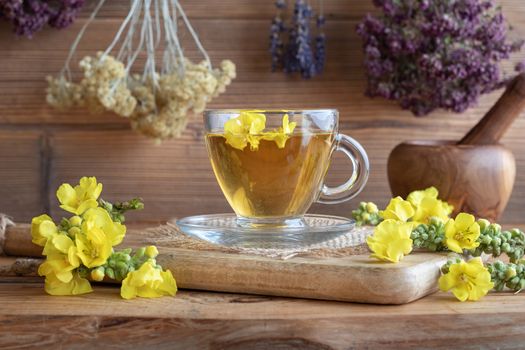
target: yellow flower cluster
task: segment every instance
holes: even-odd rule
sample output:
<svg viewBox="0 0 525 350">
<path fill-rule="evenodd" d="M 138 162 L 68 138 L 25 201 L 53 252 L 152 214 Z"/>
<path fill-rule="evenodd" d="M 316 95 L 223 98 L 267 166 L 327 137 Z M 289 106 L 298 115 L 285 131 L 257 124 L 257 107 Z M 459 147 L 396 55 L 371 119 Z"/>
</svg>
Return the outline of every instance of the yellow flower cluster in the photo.
<svg viewBox="0 0 525 350">
<path fill-rule="evenodd" d="M 385 209 L 378 214 L 385 220 L 376 227 L 373 235 L 367 238 L 367 244 L 372 252 L 372 257 L 385 261 L 394 262 L 399 262 L 403 257 L 412 251 L 412 244 L 411 233 L 414 228 L 420 224 L 429 222 L 432 217 L 437 217 L 443 220 L 447 220 L 454 207 L 438 198 L 438 192 L 436 188 L 431 187 L 420 191 L 415 191 L 409 194 L 406 201 L 400 197 L 393 198 Z"/>
<path fill-rule="evenodd" d="M 279 148 L 284 148 L 287 140 L 293 132 L 297 124 L 296 122 L 289 122 L 289 118 L 286 113 L 283 117 L 281 127 L 275 130 L 269 131 L 264 131 L 266 127 L 266 115 L 258 111 L 242 111 L 238 117 L 228 120 L 224 126 L 224 136 L 226 139 L 226 143 L 237 149 L 242 150 L 249 144 L 252 151 L 257 151 L 261 140 L 274 141 Z"/>
<path fill-rule="evenodd" d="M 57 197 L 61 208 L 73 214 L 69 219 L 65 219 L 57 226 L 48 215 L 43 215 L 33 218 L 31 228 L 32 242 L 43 247 L 43 254 L 46 258 L 45 262 L 41 264 L 38 271 L 41 276 L 45 276 L 45 291 L 52 295 L 72 295 L 88 293 L 92 291 L 88 276 L 97 281 L 104 279 L 104 268 L 111 269 L 107 264 L 114 252 L 114 247 L 123 241 L 126 231 L 126 227 L 113 219 L 107 210 L 99 206 L 98 200 L 102 190 L 102 185 L 93 177 L 83 177 L 76 187 L 64 183 L 57 191 Z M 176 291 L 175 281 L 169 271 L 163 271 L 156 265 L 154 258 L 158 253 L 155 247 L 148 247 L 146 251 L 145 257 L 139 261 L 142 266 L 137 270 L 132 267 L 126 278 L 134 276 L 149 283 L 148 296 L 174 295 Z M 132 295 L 144 296 L 141 293 L 130 294 L 128 283 L 123 283 L 121 294 L 128 299 Z M 149 269 L 149 264 L 156 269 L 156 274 L 143 272 Z M 148 265 L 143 270 L 142 265 Z M 127 261 L 133 260 L 128 257 Z"/>
<path fill-rule="evenodd" d="M 87 107 L 92 112 L 110 111 L 130 119 L 132 127 L 143 134 L 161 140 L 179 136 L 186 126 L 189 114 L 202 112 L 210 100 L 222 93 L 236 76 L 236 69 L 234 63 L 228 60 L 222 61 L 219 69 L 211 69 L 206 61 L 195 64 L 185 58 L 181 70 L 170 73 L 157 75 L 155 83 L 151 79 L 144 81 L 138 76 L 129 76 L 124 63 L 109 55 L 104 55 L 99 52 L 96 57 L 87 56 L 79 63 L 83 73 L 83 79 L 77 84 L 68 81 L 62 76 L 56 78 L 48 77 L 47 102 L 55 108 Z"/>
</svg>

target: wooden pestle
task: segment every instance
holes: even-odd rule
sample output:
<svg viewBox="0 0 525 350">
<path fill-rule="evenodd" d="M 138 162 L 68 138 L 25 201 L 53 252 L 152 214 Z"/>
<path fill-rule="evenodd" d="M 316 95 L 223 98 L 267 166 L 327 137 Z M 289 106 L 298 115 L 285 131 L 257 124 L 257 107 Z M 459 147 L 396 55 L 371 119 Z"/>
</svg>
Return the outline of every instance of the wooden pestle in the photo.
<svg viewBox="0 0 525 350">
<path fill-rule="evenodd" d="M 515 78 L 508 86 L 503 94 L 497 102 L 481 120 L 457 143 L 460 145 L 483 145 L 498 144 L 499 141 L 513 122 L 525 108 L 525 72 Z"/>
</svg>

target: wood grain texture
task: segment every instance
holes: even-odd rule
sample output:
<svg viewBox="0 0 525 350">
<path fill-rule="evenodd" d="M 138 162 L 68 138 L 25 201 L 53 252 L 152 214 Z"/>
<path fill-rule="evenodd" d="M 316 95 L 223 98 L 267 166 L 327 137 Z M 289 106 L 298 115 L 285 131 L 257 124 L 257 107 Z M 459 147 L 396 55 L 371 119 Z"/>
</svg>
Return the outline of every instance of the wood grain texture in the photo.
<svg viewBox="0 0 525 350">
<path fill-rule="evenodd" d="M 525 296 L 503 293 L 489 295 L 480 302 L 459 303 L 449 294 L 437 294 L 404 306 L 378 306 L 232 294 L 181 291 L 173 298 L 122 300 L 118 295 L 118 288 L 98 287 L 93 294 L 77 297 L 52 297 L 44 294 L 42 283 L 9 283 L 0 283 L 0 297 L 4 305 L 0 310 L 0 347 L 20 349 L 51 346 L 65 348 L 90 349 L 96 346 L 104 348 L 165 349 L 296 349 L 419 349 L 423 347 L 435 349 L 475 349 L 484 348 L 517 349 L 522 347 L 522 341 L 525 336 L 523 308 L 525 304 Z"/>
<path fill-rule="evenodd" d="M 0 43 L 2 50 L 0 63 L 0 130 L 47 134 L 43 139 L 51 145 L 43 153 L 44 170 L 38 175 L 45 182 L 28 184 L 17 192 L 10 186 L 1 188 L 0 208 L 22 221 L 40 213 L 43 207 L 55 207 L 53 195 L 57 185 L 65 181 L 75 181 L 82 175 L 98 175 L 105 182 L 109 200 L 140 194 L 147 200 L 147 209 L 130 220 L 162 221 L 171 217 L 203 213 L 223 212 L 229 209 L 212 176 L 204 150 L 201 116 L 195 116 L 181 139 L 169 142 L 159 147 L 130 131 L 126 120 L 109 114 L 91 115 L 83 111 L 57 112 L 46 106 L 44 96 L 45 76 L 59 71 L 70 45 L 94 3 L 90 3 L 73 27 L 65 31 L 45 30 L 31 40 L 14 37 L 6 24 L 0 24 Z M 460 116 L 449 113 L 437 112 L 426 118 L 415 118 L 388 101 L 363 97 L 365 81 L 361 65 L 362 59 L 361 44 L 355 32 L 355 26 L 366 13 L 374 10 L 370 0 L 350 1 L 326 0 L 328 49 L 326 73 L 309 81 L 269 71 L 268 40 L 269 23 L 274 13 L 273 0 L 226 0 L 222 1 L 182 1 L 214 63 L 229 57 L 237 63 L 238 77 L 225 94 L 210 104 L 210 108 L 272 107 L 276 108 L 333 107 L 341 111 L 341 129 L 364 144 L 372 161 L 371 181 L 365 191 L 353 201 L 336 207 L 314 206 L 312 211 L 345 215 L 361 200 L 371 200 L 385 206 L 390 194 L 386 174 L 387 155 L 394 146 L 404 140 L 427 139 L 445 139 L 458 140 L 485 114 L 500 95 L 501 91 L 483 97 L 478 105 Z M 517 163 L 516 186 L 502 221 L 507 222 L 520 222 L 525 200 L 525 119 L 520 117 L 502 140 L 515 154 Z M 109 42 L 129 4 L 128 0 L 114 0 L 107 3 L 79 46 L 79 57 L 100 50 Z M 516 29 L 514 35 L 519 37 L 525 34 L 525 6 L 521 0 L 501 0 L 504 11 Z M 330 181 L 334 184 L 346 178 L 347 164 L 338 160 L 332 167 Z M 24 173 L 24 162 L 11 163 L 9 174 L 0 170 L 0 182 L 10 183 L 12 174 Z M 33 204 L 24 205 L 31 210 L 11 205 L 18 198 L 30 198 L 43 189 L 47 192 Z M 199 55 L 186 34 L 183 42 L 188 56 L 198 60 Z M 32 157 L 37 153 L 27 150 L 26 157 Z M 193 158 L 184 157 L 189 152 Z"/>
<path fill-rule="evenodd" d="M 448 260 L 444 254 L 416 253 L 407 256 L 398 264 L 381 263 L 370 258 L 366 255 L 322 258 L 316 257 L 294 257 L 286 260 L 246 254 L 198 250 L 182 246 L 172 246 L 167 238 L 153 238 L 143 230 L 129 230 L 122 246 L 135 248 L 155 243 L 160 253 L 156 260 L 165 268 L 171 270 L 180 288 L 265 295 L 269 295 L 382 304 L 404 304 L 418 299 L 436 291 L 440 268 Z M 20 225 L 7 230 L 4 250 L 6 254 L 24 256 L 40 257 L 41 249 L 32 244 L 28 225 Z M 18 266 L 16 260 L 0 260 L 0 271 L 5 270 L 11 274 Z M 26 275 L 35 272 L 28 269 Z"/>
<path fill-rule="evenodd" d="M 33 131 L 25 132 L 7 132 L 0 130 L 0 212 L 13 213 L 22 220 L 30 220 L 32 213 L 44 210 L 44 205 L 46 179 L 45 159 L 42 158 L 42 151 L 45 146 L 40 133 Z"/>
</svg>

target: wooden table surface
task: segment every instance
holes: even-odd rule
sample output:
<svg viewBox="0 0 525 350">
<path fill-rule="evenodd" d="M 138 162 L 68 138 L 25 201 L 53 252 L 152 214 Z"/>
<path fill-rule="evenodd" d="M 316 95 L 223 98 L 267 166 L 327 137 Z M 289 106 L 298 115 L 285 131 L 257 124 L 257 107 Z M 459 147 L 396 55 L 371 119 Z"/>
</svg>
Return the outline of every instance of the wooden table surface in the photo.
<svg viewBox="0 0 525 350">
<path fill-rule="evenodd" d="M 157 299 L 138 299 L 127 301 L 120 298 L 118 287 L 96 286 L 95 293 L 73 297 L 53 297 L 45 294 L 42 282 L 36 279 L 3 277 L 0 281 L 0 349 L 19 349 L 41 347 L 89 349 L 96 345 L 102 348 L 159 349 L 283 349 L 295 348 L 306 349 L 408 348 L 469 349 L 492 348 L 507 349 L 522 348 L 525 340 L 525 296 L 508 293 L 491 294 L 479 302 L 457 302 L 450 294 L 438 293 L 413 303 L 400 306 L 382 306 L 311 300 L 191 291 L 180 291 L 176 296 Z"/>
</svg>

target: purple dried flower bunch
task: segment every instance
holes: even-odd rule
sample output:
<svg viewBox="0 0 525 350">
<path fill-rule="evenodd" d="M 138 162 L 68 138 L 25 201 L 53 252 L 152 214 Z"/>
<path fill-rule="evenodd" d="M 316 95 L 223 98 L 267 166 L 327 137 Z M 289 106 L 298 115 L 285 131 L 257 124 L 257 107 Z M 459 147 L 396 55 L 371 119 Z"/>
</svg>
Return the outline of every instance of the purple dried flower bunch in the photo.
<svg viewBox="0 0 525 350">
<path fill-rule="evenodd" d="M 55 28 L 61 29 L 70 25 L 75 19 L 78 13 L 84 4 L 85 0 L 0 0 L 0 18 L 12 23 L 14 31 L 17 35 L 31 37 L 36 32 L 40 30 L 47 24 Z"/>
<path fill-rule="evenodd" d="M 508 36 L 509 27 L 500 9 L 493 0 L 374 0 L 374 5 L 382 10 L 382 14 L 377 16 L 368 15 L 358 26 L 357 31 L 362 38 L 365 58 L 364 62 L 368 79 L 367 95 L 371 97 L 377 96 L 398 101 L 402 108 L 410 110 L 417 116 L 423 116 L 439 108 L 461 113 L 478 101 L 479 96 L 502 87 L 511 79 L 500 66 L 502 61 L 510 58 L 510 54 L 521 50 L 524 41 L 509 41 Z M 525 66 L 518 64 L 515 69 L 520 72 Z"/>
<path fill-rule="evenodd" d="M 325 60 L 326 37 L 323 31 L 325 23 L 325 19 L 322 12 L 322 0 L 320 2 L 320 10 L 317 16 L 314 15 L 312 8 L 306 0 L 296 0 L 295 2 L 293 14 L 289 23 L 285 23 L 285 18 L 287 5 L 285 0 L 278 0 L 274 3 L 277 9 L 277 13 L 272 22 L 270 30 L 270 50 L 272 61 L 271 66 L 273 72 L 281 68 L 287 73 L 292 73 L 299 72 L 303 78 L 307 79 L 319 74 L 324 70 Z M 313 17 L 316 17 L 316 24 L 317 32 L 314 40 L 312 40 L 311 25 Z"/>
</svg>

